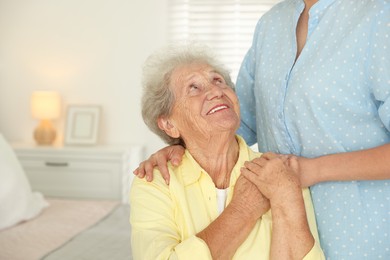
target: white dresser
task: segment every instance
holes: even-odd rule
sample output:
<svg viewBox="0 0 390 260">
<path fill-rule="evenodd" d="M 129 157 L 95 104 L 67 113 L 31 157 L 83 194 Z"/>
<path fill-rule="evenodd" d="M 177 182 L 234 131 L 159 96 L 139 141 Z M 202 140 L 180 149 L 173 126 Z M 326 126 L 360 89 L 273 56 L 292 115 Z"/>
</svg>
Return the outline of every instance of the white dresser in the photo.
<svg viewBox="0 0 390 260">
<path fill-rule="evenodd" d="M 47 146 L 39 146 L 31 144 L 16 143 L 12 145 L 25 171 L 33 190 L 41 192 L 46 196 L 56 197 L 77 198 L 106 199 L 115 199 L 120 200 L 124 203 L 128 203 L 128 194 L 130 185 L 133 177 L 132 170 L 138 166 L 139 162 L 143 160 L 143 147 L 139 145 L 99 146 L 88 146 L 84 147 L 62 146 L 53 147 Z"/>
</svg>

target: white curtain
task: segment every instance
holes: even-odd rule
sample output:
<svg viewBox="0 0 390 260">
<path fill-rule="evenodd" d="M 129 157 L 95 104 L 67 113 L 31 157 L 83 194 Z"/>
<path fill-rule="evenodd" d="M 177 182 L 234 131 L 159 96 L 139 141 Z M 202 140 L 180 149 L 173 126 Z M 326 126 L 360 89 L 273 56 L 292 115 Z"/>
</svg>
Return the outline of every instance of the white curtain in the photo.
<svg viewBox="0 0 390 260">
<path fill-rule="evenodd" d="M 232 79 L 235 81 L 241 63 L 247 50 L 250 46 L 252 39 L 255 26 L 259 18 L 274 5 L 281 0 L 169 0 L 169 38 L 170 42 L 198 41 L 202 42 L 212 47 L 231 71 Z"/>
</svg>

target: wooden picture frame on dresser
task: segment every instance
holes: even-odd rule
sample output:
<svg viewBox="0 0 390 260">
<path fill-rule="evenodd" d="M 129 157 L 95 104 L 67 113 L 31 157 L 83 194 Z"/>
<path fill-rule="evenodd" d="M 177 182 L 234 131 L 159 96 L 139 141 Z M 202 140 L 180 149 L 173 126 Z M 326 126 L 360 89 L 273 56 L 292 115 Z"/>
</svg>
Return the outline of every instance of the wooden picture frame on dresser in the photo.
<svg viewBox="0 0 390 260">
<path fill-rule="evenodd" d="M 64 142 L 67 145 L 95 145 L 97 142 L 99 130 L 100 117 L 101 111 L 101 107 L 97 105 L 69 105 L 67 109 L 66 118 L 66 122 Z"/>
</svg>

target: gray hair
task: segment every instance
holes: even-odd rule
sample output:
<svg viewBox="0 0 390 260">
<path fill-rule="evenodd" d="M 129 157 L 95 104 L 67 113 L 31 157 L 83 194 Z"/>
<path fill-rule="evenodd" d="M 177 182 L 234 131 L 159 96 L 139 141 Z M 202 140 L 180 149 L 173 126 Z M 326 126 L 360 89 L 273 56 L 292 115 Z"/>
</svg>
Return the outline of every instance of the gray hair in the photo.
<svg viewBox="0 0 390 260">
<path fill-rule="evenodd" d="M 207 46 L 196 44 L 191 44 L 187 45 L 170 45 L 152 54 L 146 61 L 143 70 L 143 77 L 142 116 L 145 123 L 149 128 L 153 132 L 169 144 L 180 144 L 186 146 L 181 138 L 173 138 L 158 127 L 158 117 L 171 115 L 172 110 L 175 100 L 174 95 L 170 88 L 171 80 L 171 74 L 175 68 L 197 62 L 206 63 L 215 69 L 218 73 L 222 75 L 228 86 L 234 89 L 234 84 L 231 79 L 229 71 L 223 66 Z"/>
</svg>

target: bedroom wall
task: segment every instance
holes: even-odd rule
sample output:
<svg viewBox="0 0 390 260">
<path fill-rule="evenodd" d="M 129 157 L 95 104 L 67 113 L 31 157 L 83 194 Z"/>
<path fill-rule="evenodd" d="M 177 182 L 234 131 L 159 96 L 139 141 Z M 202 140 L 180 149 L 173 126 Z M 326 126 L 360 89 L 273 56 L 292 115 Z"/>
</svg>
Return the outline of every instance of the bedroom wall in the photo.
<svg viewBox="0 0 390 260">
<path fill-rule="evenodd" d="M 102 110 L 99 139 L 99 144 L 142 143 L 146 145 L 146 155 L 165 145 L 143 125 L 139 107 L 141 92 L 140 86 L 141 66 L 147 56 L 154 50 L 166 42 L 166 20 L 167 0 L 66 0 L 39 0 L 35 1 L 21 0 L 0 0 L 0 131 L 8 141 L 20 141 L 33 142 L 32 133 L 38 122 L 31 117 L 29 103 L 31 93 L 36 90 L 54 90 L 61 94 L 63 101 L 62 117 L 55 122 L 60 136 L 56 143 L 60 143 L 63 132 L 66 104 L 101 104 Z"/>
</svg>

